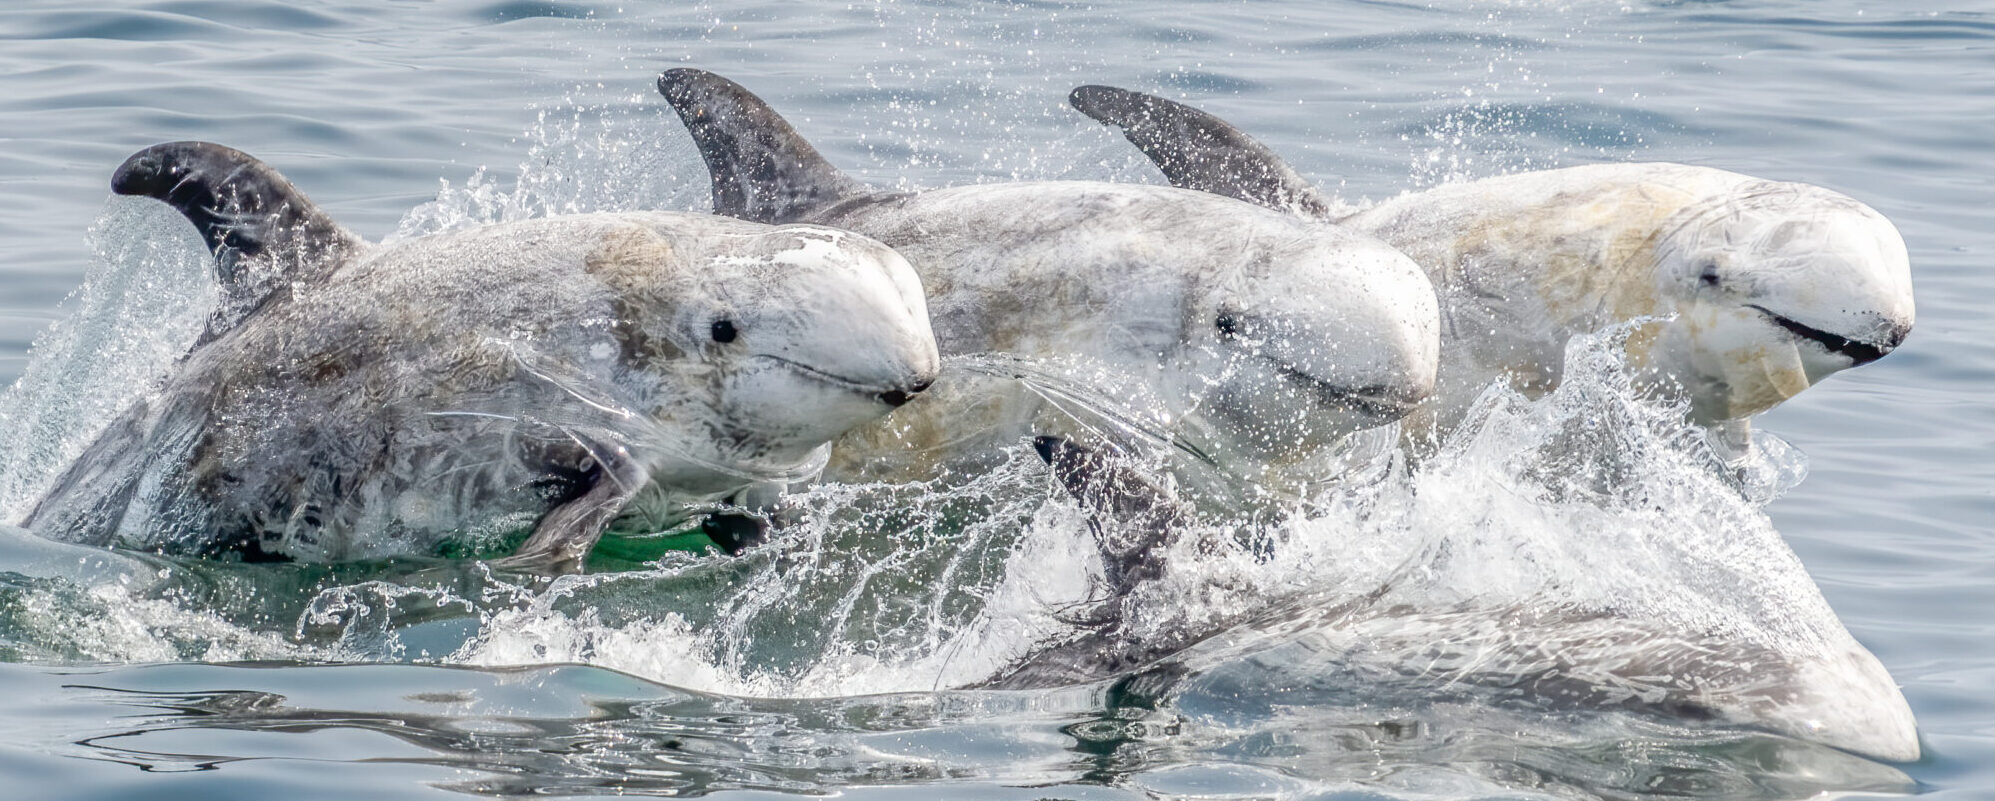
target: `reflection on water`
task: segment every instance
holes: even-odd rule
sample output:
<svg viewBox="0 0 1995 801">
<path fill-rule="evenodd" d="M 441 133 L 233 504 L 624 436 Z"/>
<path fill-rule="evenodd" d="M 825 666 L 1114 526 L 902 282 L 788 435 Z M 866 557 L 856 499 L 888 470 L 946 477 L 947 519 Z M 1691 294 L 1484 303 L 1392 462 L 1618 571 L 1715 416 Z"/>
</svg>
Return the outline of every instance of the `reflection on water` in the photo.
<svg viewBox="0 0 1995 801">
<path fill-rule="evenodd" d="M 1906 792 L 1912 784 L 1894 769 L 1793 740 L 1750 733 L 1701 733 L 1652 722 L 1623 721 L 1610 728 L 1581 719 L 1531 720 L 1463 706 L 1324 703 L 1248 725 L 1192 710 L 1157 710 L 1129 681 L 1049 694 L 970 692 L 907 694 L 813 701 L 731 698 L 676 691 L 597 668 L 555 667 L 476 672 L 393 665 L 280 669 L 223 667 L 129 668 L 56 677 L 64 699 L 115 715 L 98 733 L 74 741 L 68 753 L 157 771 L 230 770 L 248 759 L 418 763 L 467 771 L 440 786 L 459 792 L 499 796 L 600 794 L 696 796 L 745 789 L 816 793 L 857 787 L 998 783 L 1046 788 L 1096 786 L 1172 793 L 1197 783 L 1162 766 L 1219 763 L 1292 792 L 1357 783 L 1408 792 L 1578 791 L 1605 797 L 1792 798 L 1830 789 Z"/>
</svg>

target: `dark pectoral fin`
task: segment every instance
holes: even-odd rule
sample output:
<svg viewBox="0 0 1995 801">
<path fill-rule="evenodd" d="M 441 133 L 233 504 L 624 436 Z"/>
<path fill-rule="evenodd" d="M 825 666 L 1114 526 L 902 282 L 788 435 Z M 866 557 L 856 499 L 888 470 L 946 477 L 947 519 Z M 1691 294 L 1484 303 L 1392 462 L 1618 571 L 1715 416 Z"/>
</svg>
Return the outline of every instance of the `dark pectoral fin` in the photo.
<svg viewBox="0 0 1995 801">
<path fill-rule="evenodd" d="M 791 521 L 781 505 L 789 486 L 786 482 L 758 482 L 741 489 L 727 500 L 737 509 L 712 513 L 702 520 L 702 532 L 727 554 L 732 556 L 768 541 L 774 530 L 788 525 Z"/>
<path fill-rule="evenodd" d="M 1085 448 L 1060 438 L 1043 436 L 1034 438 L 1034 448 L 1049 465 L 1055 477 L 1087 513 L 1104 560 L 1106 577 L 1114 596 L 1126 595 L 1137 584 L 1163 575 L 1162 551 L 1192 522 L 1192 514 L 1177 497 L 1142 474 L 1131 463 L 1112 454 Z"/>
<path fill-rule="evenodd" d="M 742 512 L 722 512 L 706 516 L 701 522 L 701 529 L 725 554 L 738 555 L 747 549 L 763 543 L 768 539 L 771 523 L 766 517 Z"/>
<path fill-rule="evenodd" d="M 217 144 L 191 141 L 157 144 L 128 157 L 112 178 L 112 189 L 119 194 L 153 197 L 173 206 L 195 225 L 214 254 L 218 277 L 225 291 L 235 296 L 262 290 L 242 270 L 247 261 L 273 259 L 283 278 L 293 281 L 310 279 L 364 245 L 360 239 L 335 223 L 275 169 L 248 154 Z M 231 297 L 231 301 L 254 303 L 258 298 Z"/>
<path fill-rule="evenodd" d="M 1070 105 L 1095 120 L 1120 129 L 1126 138 L 1154 162 L 1174 186 L 1222 195 L 1279 210 L 1326 218 L 1331 214 L 1330 204 L 1279 156 L 1227 122 L 1195 108 L 1144 93 L 1107 86 L 1090 85 L 1077 88 L 1069 95 Z"/>
<path fill-rule="evenodd" d="M 808 221 L 812 214 L 845 199 L 870 193 L 866 187 L 837 170 L 764 101 L 729 79 L 701 70 L 683 67 L 663 72 L 657 86 L 688 128 L 711 174 L 714 213 L 750 220 L 773 223 Z"/>
<path fill-rule="evenodd" d="M 1039 436 L 1033 446 L 1058 481 L 1087 514 L 1103 558 L 1108 595 L 1061 617 L 1069 623 L 1087 630 L 1072 639 L 1029 656 L 997 672 L 983 687 L 1016 689 L 1068 685 L 1125 672 L 1149 664 L 1205 636 L 1194 631 L 1148 632 L 1137 624 L 1144 610 L 1129 597 L 1143 584 L 1164 575 L 1163 551 L 1194 522 L 1191 511 L 1171 491 L 1149 480 L 1133 462 L 1117 454 L 1081 447 L 1059 437 Z"/>
<path fill-rule="evenodd" d="M 137 403 L 109 426 L 62 473 L 19 524 L 50 540 L 98 545 L 109 545 L 114 539 L 150 460 L 145 446 L 147 403 Z"/>
<path fill-rule="evenodd" d="M 649 475 L 621 450 L 609 447 L 591 448 L 596 465 L 582 481 L 581 491 L 552 509 L 543 516 L 528 539 L 512 555 L 492 562 L 501 568 L 541 572 L 577 572 L 608 527 L 650 481 Z"/>
</svg>

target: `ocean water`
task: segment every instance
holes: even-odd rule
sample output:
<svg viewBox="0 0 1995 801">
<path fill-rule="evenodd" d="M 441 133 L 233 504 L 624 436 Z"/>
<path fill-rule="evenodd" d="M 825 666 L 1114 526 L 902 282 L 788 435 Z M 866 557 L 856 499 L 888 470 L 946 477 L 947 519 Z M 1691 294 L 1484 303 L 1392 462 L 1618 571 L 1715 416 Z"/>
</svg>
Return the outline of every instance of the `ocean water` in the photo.
<svg viewBox="0 0 1995 801">
<path fill-rule="evenodd" d="M 651 83 L 661 68 L 699 65 L 743 82 L 785 113 L 831 160 L 873 185 L 913 188 L 1043 177 L 1159 182 L 1133 148 L 1064 106 L 1072 86 L 1099 82 L 1158 92 L 1222 114 L 1351 204 L 1448 181 L 1594 162 L 1673 160 L 1822 185 L 1856 196 L 1896 222 L 1911 250 L 1920 322 L 1902 350 L 1831 379 L 1757 421 L 1806 456 L 1807 478 L 1765 506 L 1740 499 L 1679 450 L 1668 412 L 1631 395 L 1596 343 L 1583 343 L 1571 390 L 1536 403 L 1492 395 L 1476 430 L 1431 462 L 1324 500 L 1327 513 L 1252 552 L 1174 553 L 1186 582 L 1141 599 L 1159 630 L 1212 634 L 1164 670 L 1051 690 L 964 689 L 1068 626 L 1058 611 L 1087 594 L 1087 535 L 1026 456 L 965 489 L 829 489 L 806 498 L 819 523 L 740 560 L 676 554 L 649 568 L 541 583 L 452 562 L 320 568 L 189 564 L 53 545 L 0 527 L 0 774 L 20 798 L 452 797 L 487 794 L 1069 798 L 1803 797 L 1824 791 L 1976 798 L 1995 793 L 1995 326 L 1981 308 L 1995 292 L 1987 211 L 1995 197 L 1995 5 L 1849 2 L 1043 3 L 716 4 L 173 2 L 107 5 L 21 2 L 0 10 L 0 247 L 0 520 L 13 520 L 38 486 L 192 341 L 212 296 L 197 238 L 163 205 L 108 194 L 108 175 L 127 154 L 160 140 L 216 140 L 270 160 L 341 222 L 374 240 L 556 212 L 705 206 L 706 171 Z M 1635 624 L 1661 640 L 1704 631 L 1774 654 L 1823 655 L 1853 637 L 1889 671 L 1918 719 L 1923 758 L 1885 764 L 1759 728 L 1505 696 L 1474 664 L 1558 641 L 1583 665 L 1611 665 Z M 1577 443 L 1570 433 L 1605 418 L 1625 436 Z M 1604 630 L 1549 612 L 1613 609 Z M 1571 466 L 1616 468 L 1605 491 Z"/>
</svg>

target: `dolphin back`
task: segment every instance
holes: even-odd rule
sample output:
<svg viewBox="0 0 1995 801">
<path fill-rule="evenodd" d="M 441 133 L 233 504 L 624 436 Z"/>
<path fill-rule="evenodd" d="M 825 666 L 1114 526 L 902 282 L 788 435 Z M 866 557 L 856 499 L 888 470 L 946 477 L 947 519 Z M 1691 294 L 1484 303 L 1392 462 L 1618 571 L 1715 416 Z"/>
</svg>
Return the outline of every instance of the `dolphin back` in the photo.
<svg viewBox="0 0 1995 801">
<path fill-rule="evenodd" d="M 710 172 L 714 213 L 764 223 L 788 223 L 814 219 L 815 215 L 851 197 L 870 194 L 870 189 L 836 169 L 764 101 L 735 82 L 701 69 L 681 68 L 665 71 L 657 81 L 660 91 L 685 124 Z"/>
</svg>

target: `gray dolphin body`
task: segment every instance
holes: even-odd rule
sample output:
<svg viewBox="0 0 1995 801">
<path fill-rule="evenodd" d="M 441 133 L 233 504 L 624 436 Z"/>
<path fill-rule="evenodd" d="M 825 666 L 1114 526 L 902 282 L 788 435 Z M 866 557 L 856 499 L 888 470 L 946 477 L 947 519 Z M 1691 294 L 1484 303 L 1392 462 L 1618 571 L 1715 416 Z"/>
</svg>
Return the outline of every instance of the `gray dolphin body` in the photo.
<svg viewBox="0 0 1995 801">
<path fill-rule="evenodd" d="M 939 363 L 917 276 L 890 248 L 849 233 L 811 226 L 775 227 L 706 215 L 654 212 L 579 215 L 503 224 L 372 247 L 334 223 L 270 167 L 229 147 L 189 142 L 154 146 L 131 157 L 113 179 L 116 192 L 164 199 L 194 223 L 214 251 L 225 300 L 206 333 L 155 394 L 116 420 L 60 477 L 23 523 L 49 538 L 195 556 L 316 561 L 438 554 L 502 555 L 525 535 L 510 559 L 522 567 L 572 569 L 618 517 L 657 527 L 689 517 L 688 505 L 725 498 L 754 483 L 805 477 L 821 464 L 827 441 L 905 402 L 932 381 Z"/>
<path fill-rule="evenodd" d="M 1443 344 L 1435 397 L 1417 416 L 1428 433 L 1452 428 L 1478 394 L 1497 380 L 1534 395 L 1558 385 L 1566 343 L 1574 336 L 1647 319 L 1628 340 L 1628 359 L 1651 383 L 1683 392 L 1697 422 L 1720 430 L 1733 447 L 1745 446 L 1749 419 L 1840 370 L 1869 363 L 1896 349 L 1913 326 L 1914 306 L 1906 247 L 1889 220 L 1852 198 L 1812 185 L 1764 180 L 1721 170 L 1667 163 L 1599 165 L 1517 174 L 1409 193 L 1346 216 L 1265 146 L 1211 114 L 1172 101 L 1115 87 L 1083 86 L 1072 92 L 1069 102 L 1092 118 L 1118 128 L 1179 187 L 1198 189 L 1338 223 L 1376 236 L 1405 251 L 1426 270 L 1440 298 Z"/>
<path fill-rule="evenodd" d="M 811 222 L 844 228 L 878 239 L 905 255 L 922 277 L 943 355 L 1002 353 L 1042 362 L 1070 360 L 1128 380 L 1128 396 L 1146 399 L 1132 415 L 1228 465 L 1276 466 L 1262 475 L 1284 473 L 1354 431 L 1394 421 L 1431 391 L 1436 315 L 1431 287 L 1412 261 L 1373 238 L 1205 193 L 1162 187 L 1091 182 L 1004 183 L 901 193 L 875 191 L 836 170 L 763 101 L 731 81 L 698 69 L 673 69 L 659 79 L 660 90 L 685 122 L 711 174 L 715 213 L 765 222 Z M 976 384 L 948 370 L 937 390 L 880 425 L 861 428 L 835 446 L 832 474 L 893 480 L 929 477 L 928 467 L 968 454 L 988 453 L 1035 433 L 1089 436 L 1039 395 Z M 913 469 L 880 469 L 882 455 Z"/>
<path fill-rule="evenodd" d="M 1427 574 L 1439 554 L 1425 553 L 1413 569 L 1365 592 L 1290 595 L 1220 619 L 1185 620 L 1172 617 L 1185 587 L 1158 592 L 1173 569 L 1166 552 L 1184 553 L 1180 540 L 1225 535 L 1199 523 L 1184 500 L 1124 459 L 1055 438 L 1041 437 L 1034 444 L 1055 478 L 1085 514 L 1104 566 L 1098 601 L 1069 620 L 1078 624 L 1071 635 L 1034 651 L 990 677 L 986 685 L 1005 689 L 1062 686 L 1111 677 L 1132 677 L 1152 694 L 1167 695 L 1211 665 L 1247 663 L 1267 672 L 1269 681 L 1330 682 L 1407 692 L 1421 698 L 1463 697 L 1550 709 L 1612 710 L 1762 729 L 1889 761 L 1915 761 L 1921 753 L 1913 712 L 1882 664 L 1829 616 L 1815 618 L 1822 626 L 1787 640 L 1753 634 L 1766 618 L 1826 605 L 1794 561 L 1798 582 L 1773 584 L 1776 590 L 1743 606 L 1749 618 L 1741 626 L 1714 619 L 1690 626 L 1647 613 L 1537 601 L 1436 601 Z M 1193 540 L 1191 550 L 1212 550 L 1212 540 Z M 1731 578 L 1714 576 L 1713 586 L 1725 586 Z"/>
</svg>

